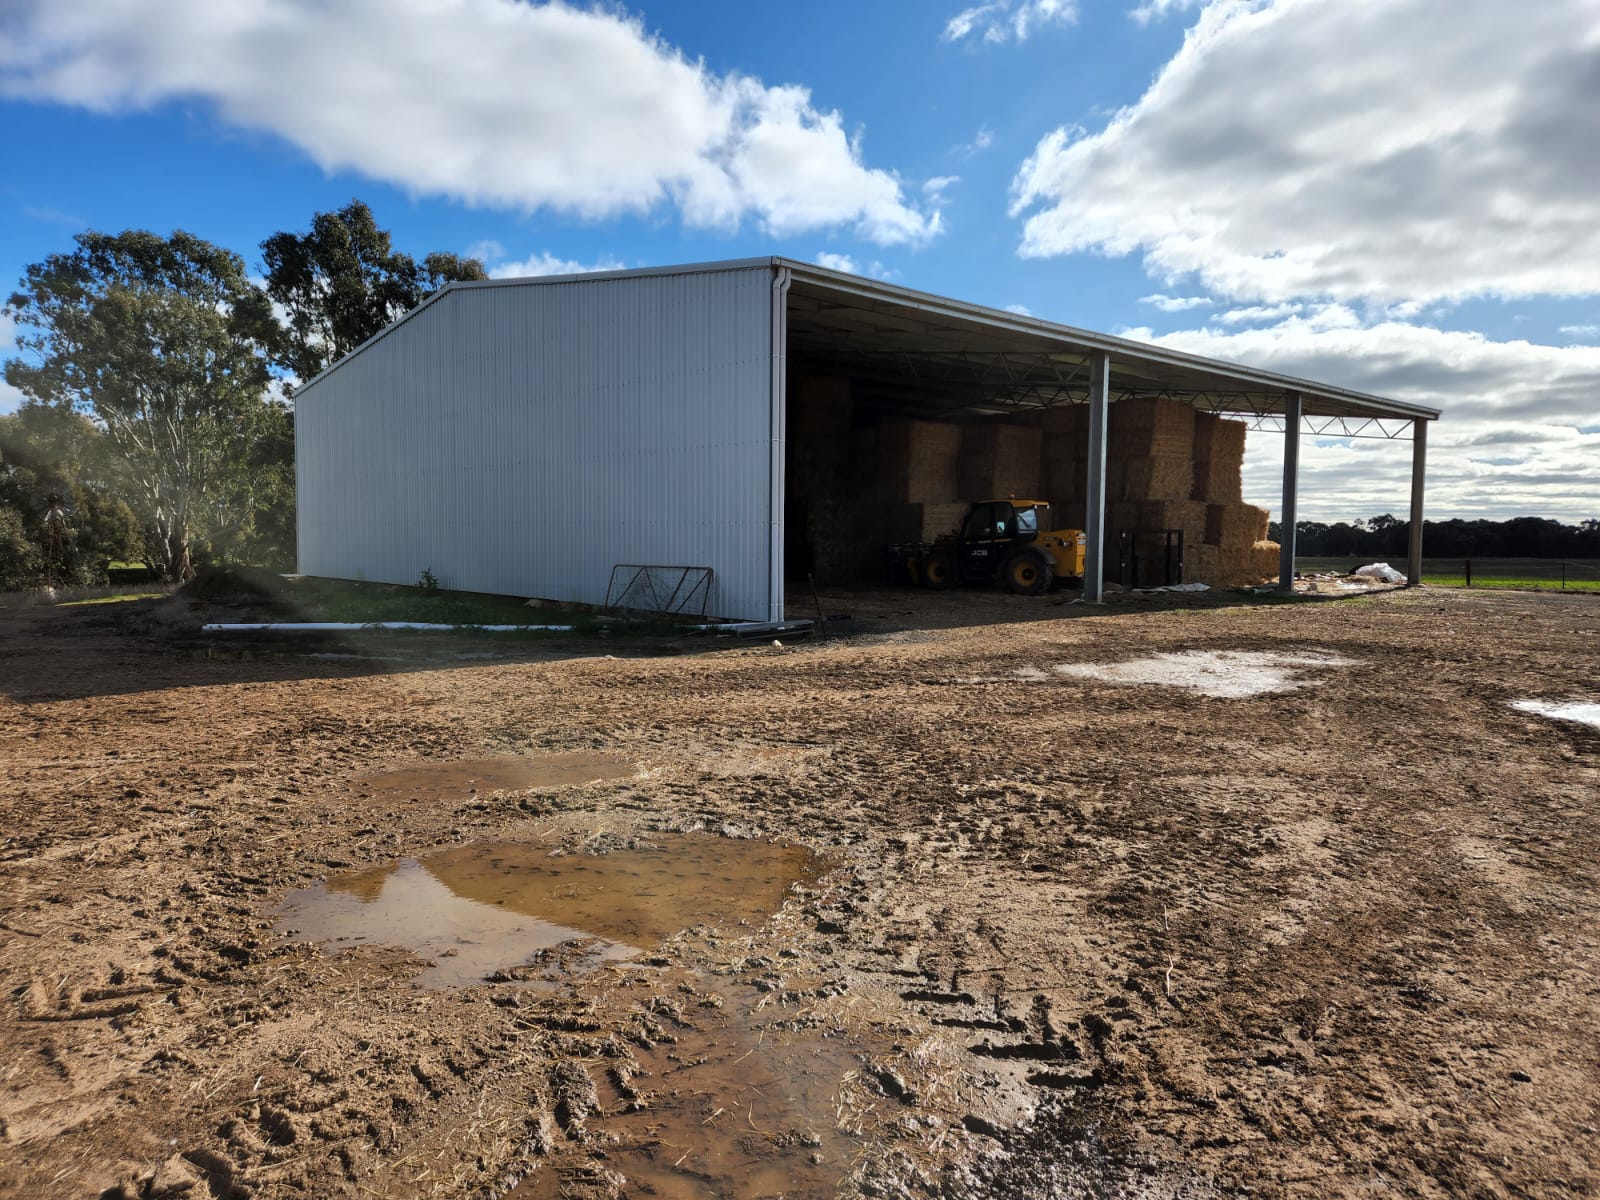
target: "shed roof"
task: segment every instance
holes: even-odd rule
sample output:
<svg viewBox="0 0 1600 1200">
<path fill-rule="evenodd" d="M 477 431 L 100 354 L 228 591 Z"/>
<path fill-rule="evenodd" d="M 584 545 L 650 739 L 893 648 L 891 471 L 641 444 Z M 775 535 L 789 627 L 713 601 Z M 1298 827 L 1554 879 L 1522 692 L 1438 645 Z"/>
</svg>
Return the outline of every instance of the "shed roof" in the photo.
<svg viewBox="0 0 1600 1200">
<path fill-rule="evenodd" d="M 791 358 L 804 357 L 810 365 L 851 374 L 880 405 L 913 411 L 979 415 L 1085 401 L 1088 391 L 1090 354 L 1102 350 L 1110 356 L 1110 390 L 1113 397 L 1162 396 L 1209 410 L 1266 418 L 1283 415 L 1288 392 L 1299 392 L 1305 416 L 1339 422 L 1343 433 L 1356 435 L 1371 423 L 1382 437 L 1396 437 L 1395 423 L 1439 419 L 1439 410 L 1012 313 L 777 256 L 660 267 L 451 284 L 354 351 L 343 362 L 455 292 L 470 288 L 549 287 L 606 280 L 758 269 L 788 272 L 788 347 Z"/>
</svg>

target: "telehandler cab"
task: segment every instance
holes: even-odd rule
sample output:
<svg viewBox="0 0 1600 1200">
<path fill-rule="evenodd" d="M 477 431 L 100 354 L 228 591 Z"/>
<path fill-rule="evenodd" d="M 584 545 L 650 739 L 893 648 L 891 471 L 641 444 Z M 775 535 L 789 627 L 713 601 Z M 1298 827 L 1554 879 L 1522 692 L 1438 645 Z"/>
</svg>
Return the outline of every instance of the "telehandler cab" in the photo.
<svg viewBox="0 0 1600 1200">
<path fill-rule="evenodd" d="M 957 532 L 932 542 L 899 547 L 912 578 L 933 589 L 948 589 L 963 583 L 991 583 L 999 578 L 1016 594 L 1033 595 L 1045 593 L 1057 579 L 1080 578 L 1084 573 L 1085 534 L 1077 529 L 1049 529 L 1049 503 L 1041 500 L 1020 500 L 1014 498 L 973 503 Z"/>
</svg>

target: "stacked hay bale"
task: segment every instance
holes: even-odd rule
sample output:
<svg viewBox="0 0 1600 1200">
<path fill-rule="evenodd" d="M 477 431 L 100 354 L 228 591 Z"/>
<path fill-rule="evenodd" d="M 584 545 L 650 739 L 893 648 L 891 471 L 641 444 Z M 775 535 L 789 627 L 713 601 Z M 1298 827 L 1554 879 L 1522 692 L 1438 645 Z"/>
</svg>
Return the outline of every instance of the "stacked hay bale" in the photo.
<svg viewBox="0 0 1600 1200">
<path fill-rule="evenodd" d="M 1134 398 L 1112 403 L 1108 412 L 1106 494 L 1107 559 L 1115 572 L 1118 542 L 1124 531 L 1182 529 L 1185 548 L 1185 579 L 1226 587 L 1256 581 L 1276 572 L 1276 543 L 1265 542 L 1268 512 L 1242 502 L 1241 469 L 1246 427 L 1167 399 Z M 1041 477 L 1046 494 L 1059 518 L 1079 521 L 1087 503 L 1088 410 L 1082 405 L 1047 411 L 1041 451 Z"/>
<path fill-rule="evenodd" d="M 1195 413 L 1194 436 L 1192 498 L 1210 503 L 1239 502 L 1242 494 L 1241 469 L 1247 429 L 1242 422 L 1228 420 L 1211 413 Z"/>
<path fill-rule="evenodd" d="M 854 508 L 850 434 L 854 407 L 849 379 L 835 377 L 803 376 L 790 380 L 787 428 L 788 449 L 785 481 L 786 515 L 793 536 L 804 536 L 811 548 L 811 570 L 825 578 L 851 577 L 871 569 L 871 563 L 863 564 L 857 543 L 857 521 Z"/>
<path fill-rule="evenodd" d="M 1241 470 L 1247 429 L 1244 423 L 1202 413 L 1195 417 L 1194 456 L 1191 497 L 1206 506 L 1204 534 L 1185 555 L 1189 576 L 1219 586 L 1237 586 L 1256 583 L 1278 573 L 1279 543 L 1267 540 L 1269 511 L 1242 502 Z"/>
<path fill-rule="evenodd" d="M 908 419 L 894 419 L 881 422 L 869 436 L 876 441 L 875 461 L 869 460 L 873 480 L 869 487 L 884 518 L 885 542 L 929 541 L 956 528 L 967 508 L 958 495 L 957 470 L 961 452 L 961 427 L 948 423 Z M 862 443 L 857 441 L 858 463 Z"/>
<path fill-rule="evenodd" d="M 1085 508 L 1087 492 L 1086 465 L 1088 449 L 1087 408 L 1073 405 L 1049 409 L 1044 413 L 1041 442 L 1040 481 L 1044 494 L 1058 513 L 1081 513 Z"/>
<path fill-rule="evenodd" d="M 1177 402 L 1141 398 L 1120 401 L 1110 406 L 1107 434 L 1106 505 L 1108 556 L 1115 557 L 1114 544 L 1123 532 L 1152 529 L 1183 529 L 1186 543 L 1203 538 L 1205 506 L 1192 500 L 1195 410 Z M 1051 501 L 1059 517 L 1079 520 L 1087 502 L 1087 408 L 1076 406 L 1051 411 L 1046 416 L 1041 472 Z"/>
<path fill-rule="evenodd" d="M 990 423 L 963 427 L 956 481 L 958 498 L 967 501 L 979 501 L 1014 496 L 1027 499 L 1036 498 L 1040 483 L 1042 432 L 1038 427 L 1014 424 Z"/>
</svg>

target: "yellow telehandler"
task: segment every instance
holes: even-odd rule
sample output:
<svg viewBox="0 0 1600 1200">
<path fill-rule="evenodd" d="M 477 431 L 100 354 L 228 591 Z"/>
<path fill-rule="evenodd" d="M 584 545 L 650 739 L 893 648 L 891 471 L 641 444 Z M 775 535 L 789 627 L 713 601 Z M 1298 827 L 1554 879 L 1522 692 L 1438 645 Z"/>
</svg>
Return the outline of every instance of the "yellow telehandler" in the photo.
<svg viewBox="0 0 1600 1200">
<path fill-rule="evenodd" d="M 1050 529 L 1049 502 L 1041 500 L 1009 499 L 974 502 L 957 531 L 933 542 L 893 547 L 913 580 L 935 589 L 951 588 L 963 583 L 990 583 L 1000 578 L 1013 593 L 1035 596 L 1048 590 L 1058 580 L 1083 577 L 1086 537 L 1080 529 Z"/>
</svg>

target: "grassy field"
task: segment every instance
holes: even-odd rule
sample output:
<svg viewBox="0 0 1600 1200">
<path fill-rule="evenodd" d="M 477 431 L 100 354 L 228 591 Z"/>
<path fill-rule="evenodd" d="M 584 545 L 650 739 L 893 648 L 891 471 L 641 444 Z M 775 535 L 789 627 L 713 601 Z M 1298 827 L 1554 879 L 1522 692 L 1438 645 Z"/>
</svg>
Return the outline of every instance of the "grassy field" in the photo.
<svg viewBox="0 0 1600 1200">
<path fill-rule="evenodd" d="M 1563 564 L 1565 564 L 1565 589 L 1600 593 L 1600 560 L 1590 559 L 1570 560 L 1527 558 L 1472 558 L 1471 563 L 1471 586 L 1520 589 L 1559 589 L 1563 587 Z M 1425 558 L 1422 563 L 1424 583 L 1439 586 L 1467 586 L 1466 558 Z M 1303 572 L 1325 572 L 1346 573 L 1373 560 L 1353 557 L 1296 557 L 1296 570 Z M 1391 560 L 1391 565 L 1403 572 L 1406 565 L 1403 558 Z"/>
</svg>

